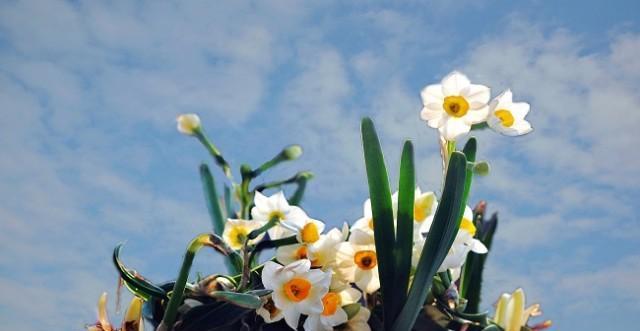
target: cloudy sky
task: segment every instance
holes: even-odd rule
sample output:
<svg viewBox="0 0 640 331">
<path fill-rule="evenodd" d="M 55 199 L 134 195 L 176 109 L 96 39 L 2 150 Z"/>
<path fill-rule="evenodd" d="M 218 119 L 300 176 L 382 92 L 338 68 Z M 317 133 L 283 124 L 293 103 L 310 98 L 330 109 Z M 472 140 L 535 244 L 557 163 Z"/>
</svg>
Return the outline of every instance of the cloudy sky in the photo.
<svg viewBox="0 0 640 331">
<path fill-rule="evenodd" d="M 154 281 L 174 279 L 187 243 L 195 234 L 210 230 L 196 167 L 210 158 L 195 140 L 176 133 L 175 116 L 185 112 L 199 112 L 206 130 L 235 167 L 244 162 L 256 166 L 292 142 L 302 144 L 306 152 L 300 160 L 269 173 L 265 180 L 278 179 L 305 168 L 316 173 L 303 205 L 309 214 L 334 226 L 359 218 L 367 191 L 358 128 L 361 116 L 375 118 L 394 180 L 402 140 L 413 139 L 417 152 L 418 180 L 423 189 L 437 189 L 441 178 L 436 132 L 419 120 L 419 90 L 455 69 L 464 71 L 473 81 L 491 86 L 494 95 L 510 87 L 516 99 L 532 103 L 529 119 L 537 130 L 525 137 L 507 138 L 488 131 L 479 132 L 481 158 L 491 162 L 492 174 L 476 181 L 471 200 L 488 199 L 490 211 L 499 211 L 501 224 L 489 262 L 484 307 L 488 309 L 500 292 L 523 286 L 530 302 L 541 302 L 546 317 L 554 320 L 557 330 L 622 329 L 640 323 L 640 251 L 640 218 L 634 210 L 640 198 L 640 153 L 638 148 L 640 119 L 640 6 L 632 1 L 406 1 L 392 6 L 367 1 L 348 2 L 163 2 L 3 1 L 0 7 L 0 212 L 0 321 L 7 330 L 79 330 L 95 317 L 95 301 L 104 289 L 113 294 L 118 279 L 109 259 L 114 244 L 126 242 L 123 259 Z M 197 258 L 196 269 L 205 273 L 222 272 L 221 260 L 207 251 Z"/>
</svg>

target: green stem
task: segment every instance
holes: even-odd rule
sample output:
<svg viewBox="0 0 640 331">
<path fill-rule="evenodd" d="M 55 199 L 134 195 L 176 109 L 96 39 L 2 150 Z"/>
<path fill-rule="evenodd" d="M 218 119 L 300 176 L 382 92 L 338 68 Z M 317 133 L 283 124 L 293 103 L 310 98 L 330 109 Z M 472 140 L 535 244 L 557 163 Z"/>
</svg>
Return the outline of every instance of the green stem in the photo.
<svg viewBox="0 0 640 331">
<path fill-rule="evenodd" d="M 202 128 L 197 128 L 194 132 L 194 136 L 198 139 L 209 152 L 214 159 L 217 165 L 221 167 L 225 175 L 233 182 L 233 178 L 230 167 L 228 163 L 219 150 L 206 136 L 202 130 Z"/>
<path fill-rule="evenodd" d="M 161 324 L 168 330 L 172 330 L 176 319 L 178 310 L 179 307 L 182 303 L 190 269 L 192 265 L 195 255 L 202 247 L 210 242 L 210 234 L 201 234 L 191 241 L 187 249 L 178 277 L 176 281 Z"/>
</svg>

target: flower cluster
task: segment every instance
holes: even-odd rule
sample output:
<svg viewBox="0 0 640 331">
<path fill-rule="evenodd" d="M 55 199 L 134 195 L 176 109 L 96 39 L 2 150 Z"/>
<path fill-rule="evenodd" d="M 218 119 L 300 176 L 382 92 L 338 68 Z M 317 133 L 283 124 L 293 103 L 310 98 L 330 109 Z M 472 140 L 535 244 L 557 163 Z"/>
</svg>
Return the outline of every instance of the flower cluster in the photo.
<svg viewBox="0 0 640 331">
<path fill-rule="evenodd" d="M 443 78 L 440 84 L 427 85 L 421 92 L 423 106 L 420 116 L 430 127 L 438 129 L 442 137 L 449 141 L 453 141 L 470 131 L 473 125 L 485 122 L 492 129 L 502 134 L 510 136 L 522 135 L 532 131 L 531 124 L 524 119 L 530 108 L 529 104 L 524 102 L 513 102 L 513 96 L 511 90 L 507 90 L 490 101 L 490 88 L 484 85 L 472 84 L 465 74 L 455 71 Z"/>
<path fill-rule="evenodd" d="M 539 304 L 526 308 L 522 289 L 500 296 L 493 319 L 479 308 L 483 268 L 497 225 L 497 216 L 485 221 L 485 204 L 481 202 L 473 209 L 467 204 L 473 176 L 489 173 L 488 162 L 476 162 L 477 140 L 469 137 L 461 151 L 456 149 L 456 142 L 471 130 L 487 127 L 507 136 L 523 135 L 533 130 L 526 118 L 530 104 L 513 101 L 512 91 L 507 90 L 492 99 L 488 86 L 472 84 L 464 74 L 454 71 L 443 78 L 440 84 L 428 85 L 421 92 L 423 107 L 419 115 L 431 127 L 439 129 L 443 166 L 442 191 L 423 190 L 417 185 L 412 142 L 406 141 L 402 151 L 398 191 L 391 193 L 380 143 L 372 121 L 363 118 L 362 135 L 370 198 L 363 203 L 362 214 L 350 225 L 329 229 L 324 222 L 308 214 L 300 205 L 307 181 L 313 177 L 310 172 L 302 171 L 287 179 L 252 186 L 251 181 L 279 163 L 297 159 L 303 152 L 298 144 L 286 147 L 270 160 L 255 168 L 245 164 L 240 167 L 241 182 L 236 182 L 230 165 L 206 134 L 197 114 L 185 114 L 177 118 L 177 131 L 200 140 L 230 183 L 225 185 L 224 195 L 220 195 L 207 163 L 199 167 L 214 232 L 197 235 L 189 244 L 178 276 L 174 282 L 159 285 L 152 283 L 122 263 L 119 257 L 121 245 L 115 247 L 113 259 L 124 285 L 135 295 L 121 330 L 141 330 L 143 305 L 145 319 L 160 331 L 237 330 L 291 330 L 320 331 L 343 330 L 363 331 L 448 330 L 469 330 L 536 331 L 550 327 L 550 321 L 528 326 L 529 317 L 540 315 Z M 203 247 L 213 248 L 224 256 L 229 275 L 213 274 L 189 283 L 190 268 L 196 253 Z M 114 330 L 106 316 L 106 298 L 100 297 L 98 321 L 89 330 Z M 260 254 L 266 249 L 275 249 L 274 256 L 261 263 Z M 295 191 L 288 198 L 282 189 L 282 185 L 297 185 Z"/>
</svg>

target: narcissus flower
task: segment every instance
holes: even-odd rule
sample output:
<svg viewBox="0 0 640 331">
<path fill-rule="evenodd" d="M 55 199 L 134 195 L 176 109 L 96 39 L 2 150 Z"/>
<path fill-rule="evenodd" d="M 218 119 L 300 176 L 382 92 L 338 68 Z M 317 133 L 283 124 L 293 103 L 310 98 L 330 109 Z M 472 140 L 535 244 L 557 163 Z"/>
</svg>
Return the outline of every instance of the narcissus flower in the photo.
<svg viewBox="0 0 640 331">
<path fill-rule="evenodd" d="M 327 270 L 335 264 L 336 247 L 339 243 L 344 241 L 344 237 L 341 231 L 334 228 L 326 234 L 320 236 L 318 240 L 310 244 L 303 243 L 299 244 L 289 245 L 279 247 L 276 252 L 276 257 L 279 263 L 288 264 L 298 260 L 307 259 L 311 261 L 311 267 L 320 267 L 324 270 Z"/>
<path fill-rule="evenodd" d="M 421 96 L 423 104 L 423 108 L 421 112 L 421 118 L 426 121 L 430 127 L 439 129 L 440 134 L 447 140 L 452 141 L 460 136 L 469 132 L 472 124 L 482 123 L 486 120 L 488 112 L 488 104 L 490 97 L 490 90 L 487 86 L 471 84 L 468 78 L 463 74 L 457 71 L 453 71 L 442 79 L 441 84 L 428 85 L 421 92 Z"/>
<path fill-rule="evenodd" d="M 250 232 L 263 226 L 265 222 L 253 220 L 251 221 L 236 219 L 228 219 L 224 227 L 223 235 L 223 239 L 231 249 L 238 250 L 242 248 Z M 248 243 L 250 244 L 254 244 L 260 241 L 264 235 L 263 234 Z"/>
<path fill-rule="evenodd" d="M 530 109 L 530 104 L 523 102 L 514 103 L 511 90 L 508 89 L 490 102 L 489 115 L 487 122 L 488 126 L 494 130 L 504 135 L 513 136 L 523 135 L 532 131 L 532 128 L 529 122 L 524 119 Z"/>
<path fill-rule="evenodd" d="M 318 330 L 325 331 L 331 331 L 336 326 L 346 323 L 348 319 L 347 313 L 342 308 L 343 306 L 360 301 L 361 293 L 352 287 L 337 291 L 330 291 L 322 297 L 323 309 L 322 313 L 308 316 L 304 324 L 304 329 L 307 331 L 314 331 Z"/>
<path fill-rule="evenodd" d="M 177 127 L 178 131 L 184 134 L 189 135 L 194 135 L 195 130 L 199 129 L 201 125 L 199 116 L 195 114 L 183 114 L 177 117 Z"/>
<path fill-rule="evenodd" d="M 378 272 L 378 262 L 374 244 L 364 244 L 366 245 L 355 244 L 350 237 L 350 242 L 346 242 L 342 243 L 337 246 L 336 263 L 336 271 L 343 279 L 356 284 L 359 288 L 367 293 L 372 293 L 380 288 L 380 284 Z"/>
<path fill-rule="evenodd" d="M 99 299 L 98 304 L 98 323 L 86 327 L 88 331 L 143 331 L 142 314 L 143 299 L 137 297 L 133 297 L 126 312 L 121 328 L 114 328 L 110 323 L 108 318 L 106 304 L 107 306 L 107 293 L 103 293 Z"/>
<path fill-rule="evenodd" d="M 252 208 L 251 213 L 253 220 L 267 222 L 272 219 L 275 219 L 279 222 L 286 221 L 290 223 L 304 222 L 309 219 L 305 212 L 300 208 L 296 206 L 290 206 L 282 191 L 281 191 L 269 197 L 265 196 L 259 192 L 255 192 L 254 201 L 255 206 Z M 267 231 L 271 239 L 279 239 L 284 237 L 293 235 L 294 232 L 280 225 L 276 225 Z"/>
<path fill-rule="evenodd" d="M 532 305 L 525 309 L 525 293 L 520 287 L 511 294 L 506 293 L 502 294 L 496 306 L 496 310 L 494 319 L 495 323 L 501 327 L 506 331 L 520 331 L 522 327 L 526 326 L 529 318 L 535 316 L 539 316 L 541 313 L 539 304 Z M 532 330 L 542 330 L 551 326 L 551 321 L 548 320 L 544 322 L 528 328 Z"/>
<path fill-rule="evenodd" d="M 302 314 L 311 315 L 323 313 L 323 306 L 322 299 L 328 292 L 331 280 L 331 273 L 323 271 L 319 269 L 310 269 L 311 264 L 309 260 L 301 260 L 284 266 L 271 261 L 267 261 L 262 272 L 262 281 L 266 289 L 273 290 L 272 299 L 275 307 L 281 310 L 287 325 L 294 329 L 297 329 L 300 316 Z"/>
</svg>

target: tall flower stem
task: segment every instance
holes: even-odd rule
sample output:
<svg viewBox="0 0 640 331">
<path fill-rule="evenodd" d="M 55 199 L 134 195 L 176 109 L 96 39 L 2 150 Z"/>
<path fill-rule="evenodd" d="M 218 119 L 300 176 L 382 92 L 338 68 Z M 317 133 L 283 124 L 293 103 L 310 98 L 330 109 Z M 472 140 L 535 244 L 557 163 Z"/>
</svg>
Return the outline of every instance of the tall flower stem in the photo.
<svg viewBox="0 0 640 331">
<path fill-rule="evenodd" d="M 168 304 L 161 324 L 163 330 L 171 330 L 176 319 L 178 309 L 182 302 L 183 301 L 184 293 L 189 274 L 189 272 L 196 254 L 202 247 L 210 243 L 210 234 L 201 234 L 192 240 L 188 246 L 178 277 L 176 281 Z"/>
</svg>

